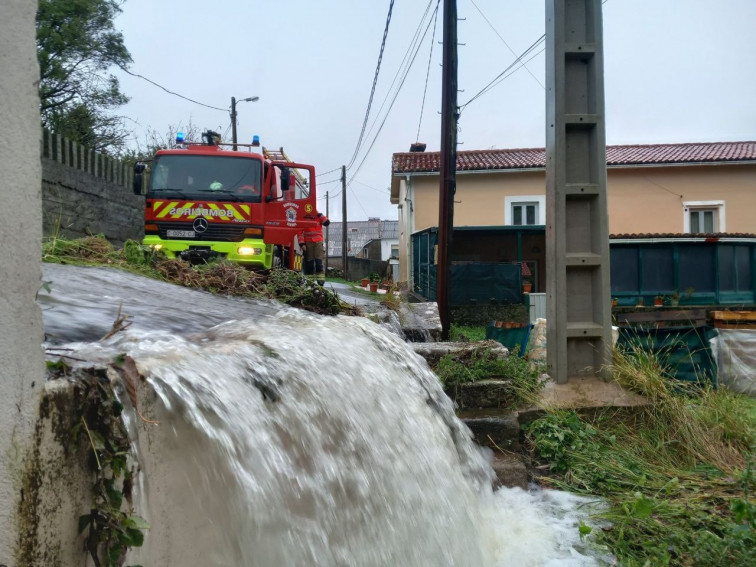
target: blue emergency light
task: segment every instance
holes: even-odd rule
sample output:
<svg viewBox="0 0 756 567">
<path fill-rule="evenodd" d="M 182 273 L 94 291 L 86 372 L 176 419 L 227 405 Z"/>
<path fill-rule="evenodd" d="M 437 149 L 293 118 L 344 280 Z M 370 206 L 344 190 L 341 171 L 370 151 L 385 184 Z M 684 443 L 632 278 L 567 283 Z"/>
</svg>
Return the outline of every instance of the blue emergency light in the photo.
<svg viewBox="0 0 756 567">
<path fill-rule="evenodd" d="M 180 144 L 184 142 L 184 133 L 182 132 L 177 132 L 176 137 L 176 143 Z"/>
<path fill-rule="evenodd" d="M 252 141 L 252 146 L 257 147 L 261 146 L 260 145 L 260 142 L 259 135 L 254 135 Z"/>
</svg>

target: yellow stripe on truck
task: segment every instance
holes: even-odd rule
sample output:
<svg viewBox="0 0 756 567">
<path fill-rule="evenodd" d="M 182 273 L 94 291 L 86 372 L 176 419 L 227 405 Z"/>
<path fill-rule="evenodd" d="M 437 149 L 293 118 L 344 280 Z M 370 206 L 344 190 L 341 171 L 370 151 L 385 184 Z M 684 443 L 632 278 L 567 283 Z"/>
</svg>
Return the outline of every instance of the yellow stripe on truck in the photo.
<svg viewBox="0 0 756 567">
<path fill-rule="evenodd" d="M 169 211 L 173 208 L 178 204 L 177 200 L 176 202 L 172 202 L 166 205 L 165 206 L 162 211 L 159 212 L 156 216 L 156 218 L 162 218 L 168 215 Z"/>
</svg>

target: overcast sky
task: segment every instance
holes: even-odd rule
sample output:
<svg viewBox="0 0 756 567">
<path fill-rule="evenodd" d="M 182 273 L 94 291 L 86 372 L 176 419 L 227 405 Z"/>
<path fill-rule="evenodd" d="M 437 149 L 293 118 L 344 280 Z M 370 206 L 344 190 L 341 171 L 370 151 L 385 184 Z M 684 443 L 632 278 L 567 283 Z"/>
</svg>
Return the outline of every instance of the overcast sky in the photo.
<svg viewBox="0 0 756 567">
<path fill-rule="evenodd" d="M 325 191 L 329 192 L 329 213 L 332 220 L 341 220 L 339 172 L 324 173 L 353 161 L 348 171 L 348 220 L 397 219 L 397 208 L 390 204 L 391 156 L 419 139 L 432 151 L 440 149 L 440 101 L 442 12 L 439 17 L 429 66 L 435 0 L 396 0 L 363 147 L 352 161 L 366 112 L 390 0 L 214 0 L 126 0 L 116 23 L 134 60 L 131 70 L 179 94 L 224 111 L 207 108 L 169 94 L 143 80 L 117 71 L 124 92 L 132 99 L 122 110 L 141 142 L 148 127 L 164 133 L 168 127 L 192 122 L 200 129 L 218 129 L 230 142 L 229 99 L 260 96 L 258 101 L 238 103 L 238 141 L 247 143 L 255 133 L 266 147 L 283 147 L 292 159 L 317 166 L 321 209 L 325 211 Z M 756 140 L 756 0 L 608 0 L 603 6 L 607 144 Z M 544 0 L 458 0 L 459 28 L 459 105 L 464 104 L 511 64 L 520 55 L 545 33 Z M 460 120 L 459 149 L 543 147 L 545 138 L 544 52 L 463 109 Z M 403 62 L 418 27 L 426 36 L 397 96 Z"/>
</svg>

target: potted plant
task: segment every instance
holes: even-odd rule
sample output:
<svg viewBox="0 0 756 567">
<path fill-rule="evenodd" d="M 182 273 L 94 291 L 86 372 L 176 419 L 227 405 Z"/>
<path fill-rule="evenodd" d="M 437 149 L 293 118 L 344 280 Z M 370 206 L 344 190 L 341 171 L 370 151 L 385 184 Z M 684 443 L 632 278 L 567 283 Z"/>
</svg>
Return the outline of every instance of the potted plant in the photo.
<svg viewBox="0 0 756 567">
<path fill-rule="evenodd" d="M 380 276 L 376 273 L 374 273 L 370 275 L 369 290 L 372 292 L 377 292 L 379 283 L 380 281 Z"/>
<path fill-rule="evenodd" d="M 642 297 L 638 297 L 636 305 L 636 307 L 643 307 L 645 306 L 644 297 L 640 296 Z"/>
<path fill-rule="evenodd" d="M 657 295 L 654 299 L 654 306 L 663 306 L 664 302 L 664 296 L 662 295 Z"/>
<path fill-rule="evenodd" d="M 371 278 L 365 277 L 361 279 L 361 285 L 363 288 L 367 288 Z"/>
<path fill-rule="evenodd" d="M 531 281 L 532 274 L 526 262 L 521 262 L 522 289 L 523 293 L 530 293 L 532 290 L 532 279 Z"/>
<path fill-rule="evenodd" d="M 613 299 L 612 297 L 612 302 L 611 304 L 613 308 L 616 308 L 618 305 L 618 298 L 614 297 Z"/>
<path fill-rule="evenodd" d="M 670 304 L 673 307 L 677 307 L 679 304 L 680 295 L 677 289 L 675 289 L 672 293 L 669 298 Z"/>
</svg>

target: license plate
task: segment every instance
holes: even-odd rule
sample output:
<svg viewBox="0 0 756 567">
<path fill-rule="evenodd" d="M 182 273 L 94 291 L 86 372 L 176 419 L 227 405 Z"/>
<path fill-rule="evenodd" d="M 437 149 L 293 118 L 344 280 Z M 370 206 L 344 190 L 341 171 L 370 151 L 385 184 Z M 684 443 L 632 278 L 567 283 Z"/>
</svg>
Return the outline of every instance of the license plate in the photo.
<svg viewBox="0 0 756 567">
<path fill-rule="evenodd" d="M 194 238 L 196 233 L 192 230 L 166 230 L 166 237 L 181 238 Z"/>
</svg>

